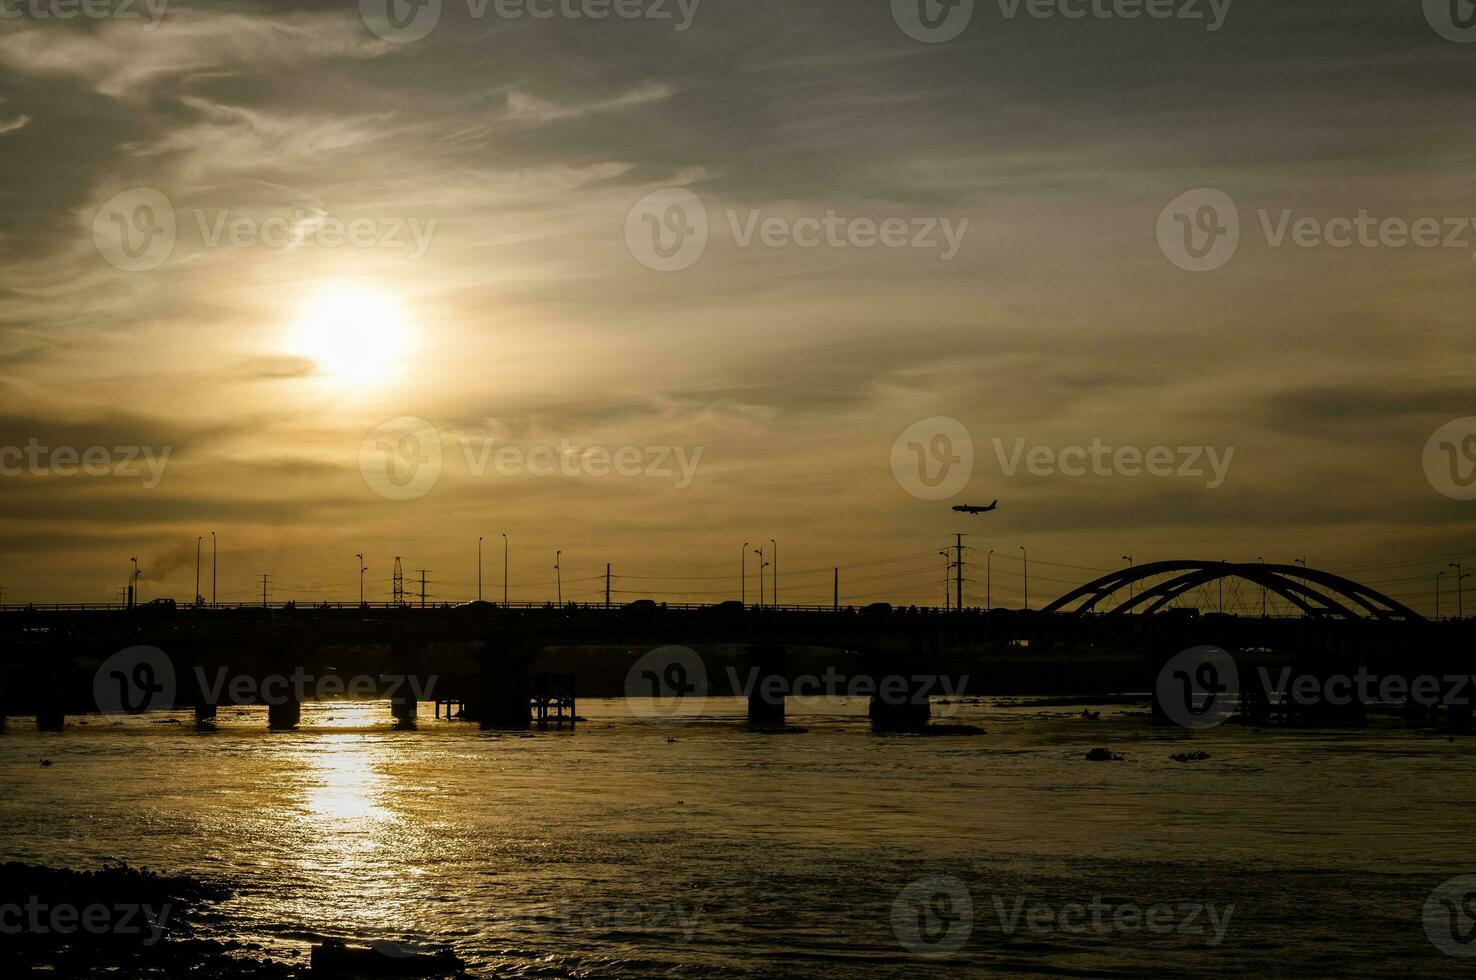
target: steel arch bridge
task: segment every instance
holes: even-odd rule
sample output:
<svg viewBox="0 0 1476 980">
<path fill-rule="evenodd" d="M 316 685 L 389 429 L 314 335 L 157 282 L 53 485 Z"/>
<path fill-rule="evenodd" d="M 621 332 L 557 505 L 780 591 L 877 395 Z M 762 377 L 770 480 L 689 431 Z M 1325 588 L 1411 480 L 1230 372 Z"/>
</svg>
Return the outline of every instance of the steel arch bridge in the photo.
<svg viewBox="0 0 1476 980">
<path fill-rule="evenodd" d="M 1273 592 L 1312 618 L 1419 620 L 1424 618 L 1400 602 L 1369 587 L 1337 575 L 1299 565 L 1191 561 L 1183 560 L 1148 563 L 1109 573 L 1060 597 L 1045 608 L 1046 612 L 1085 614 L 1093 612 L 1105 601 L 1115 600 L 1106 615 L 1117 615 L 1135 612 L 1150 614 L 1202 586 L 1226 578 L 1240 578 Z"/>
</svg>

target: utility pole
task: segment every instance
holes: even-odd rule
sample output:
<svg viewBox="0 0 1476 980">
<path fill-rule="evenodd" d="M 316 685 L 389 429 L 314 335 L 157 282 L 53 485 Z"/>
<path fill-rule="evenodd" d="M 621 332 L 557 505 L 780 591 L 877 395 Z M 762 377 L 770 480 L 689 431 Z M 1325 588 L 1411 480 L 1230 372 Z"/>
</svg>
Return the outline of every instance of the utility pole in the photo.
<svg viewBox="0 0 1476 980">
<path fill-rule="evenodd" d="M 554 565 L 554 569 L 556 573 L 556 589 L 557 603 L 560 608 L 562 607 L 561 578 L 561 550 L 556 550 L 556 560 Z"/>
<path fill-rule="evenodd" d="M 129 558 L 133 565 L 133 568 L 130 576 L 128 588 L 128 607 L 131 611 L 137 604 L 137 581 L 141 574 L 136 556 Z"/>
<path fill-rule="evenodd" d="M 261 577 L 262 593 L 262 605 L 264 609 L 268 607 L 268 597 L 269 575 L 264 573 Z"/>
<path fill-rule="evenodd" d="M 403 572 L 400 557 L 395 555 L 392 576 L 392 603 L 396 608 L 403 607 L 405 602 Z"/>
<path fill-rule="evenodd" d="M 508 608 L 508 536 L 504 531 L 501 535 L 504 541 L 504 608 Z"/>
<path fill-rule="evenodd" d="M 946 613 L 949 609 L 950 585 L 950 573 L 952 569 L 952 553 L 946 549 L 937 553 L 945 558 L 944 590 L 945 604 L 944 608 Z"/>
<path fill-rule="evenodd" d="M 957 556 L 955 569 L 956 577 L 956 584 L 955 609 L 961 612 L 963 608 L 963 552 L 962 533 L 956 533 L 956 540 Z"/>
<path fill-rule="evenodd" d="M 833 612 L 838 612 L 839 568 L 835 566 L 834 570 L 833 587 Z"/>
<path fill-rule="evenodd" d="M 777 544 L 771 537 L 772 552 L 773 556 L 772 563 L 774 570 L 771 577 L 771 605 L 777 608 L 778 604 L 777 597 L 778 565 L 777 548 Z"/>
<path fill-rule="evenodd" d="M 1028 553 L 1025 546 L 1018 546 L 1022 552 L 1024 566 L 1023 564 L 1024 587 L 1024 610 L 1029 611 L 1028 592 Z"/>
<path fill-rule="evenodd" d="M 740 549 L 740 603 L 746 607 L 746 556 L 749 542 L 745 541 Z"/>
<path fill-rule="evenodd" d="M 195 576 L 194 604 L 198 608 L 202 603 L 202 596 L 200 590 L 201 549 L 203 536 L 197 536 L 197 550 Z"/>
<path fill-rule="evenodd" d="M 1450 567 L 1456 568 L 1456 573 L 1458 596 L 1458 605 L 1457 620 L 1463 620 L 1463 579 L 1469 577 L 1470 573 L 1463 573 L 1461 562 L 1451 562 Z"/>
<path fill-rule="evenodd" d="M 356 557 L 359 562 L 359 604 L 361 608 L 364 606 L 364 575 L 366 568 L 364 561 L 364 557 L 362 553 L 356 553 Z"/>
<path fill-rule="evenodd" d="M 992 611 L 992 555 L 995 551 L 991 548 L 986 555 L 986 612 Z"/>
<path fill-rule="evenodd" d="M 217 598 L 217 564 L 216 557 L 217 553 L 216 544 L 216 533 L 213 529 L 211 532 L 212 540 L 212 608 L 218 607 Z"/>
<path fill-rule="evenodd" d="M 426 569 L 419 570 L 420 576 L 420 608 L 423 610 L 426 606 Z"/>
<path fill-rule="evenodd" d="M 1443 570 L 1438 572 L 1435 578 L 1435 619 L 1438 623 L 1440 619 L 1440 582 L 1442 577 L 1449 572 Z"/>
<path fill-rule="evenodd" d="M 611 605 L 611 566 L 608 562 L 606 566 L 605 583 L 605 607 L 608 611 Z"/>
<path fill-rule="evenodd" d="M 482 546 L 483 537 L 479 536 L 477 540 L 477 601 L 482 602 Z"/>
</svg>

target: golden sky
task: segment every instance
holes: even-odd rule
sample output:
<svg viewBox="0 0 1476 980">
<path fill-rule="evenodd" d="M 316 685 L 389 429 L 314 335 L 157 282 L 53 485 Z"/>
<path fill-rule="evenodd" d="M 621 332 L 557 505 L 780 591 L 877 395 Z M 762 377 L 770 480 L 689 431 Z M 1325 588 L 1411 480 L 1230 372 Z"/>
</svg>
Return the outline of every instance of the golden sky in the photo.
<svg viewBox="0 0 1476 980">
<path fill-rule="evenodd" d="M 551 599 L 559 548 L 566 598 L 593 599 L 610 561 L 619 598 L 736 598 L 740 551 L 779 547 L 780 601 L 829 602 L 835 565 L 846 599 L 938 602 L 951 533 L 971 531 L 970 602 L 982 600 L 989 548 L 996 605 L 1022 601 L 1020 545 L 1029 549 L 1032 606 L 1133 557 L 1307 561 L 1372 583 L 1428 612 L 1435 570 L 1472 549 L 1472 501 L 1442 491 L 1426 465 L 1436 430 L 1475 412 L 1469 318 L 1476 239 L 1470 106 L 1476 47 L 1441 36 L 1414 3 L 1235 2 L 1216 31 L 1196 20 L 1039 19 L 981 0 L 957 38 L 920 42 L 886 3 L 703 0 L 659 17 L 521 16 L 448 0 L 423 38 L 396 37 L 365 3 L 170 4 L 157 16 L 0 19 L 0 448 L 44 447 L 41 466 L 10 465 L 0 479 L 0 539 L 7 601 L 110 601 L 139 557 L 144 597 L 193 594 L 196 536 L 220 536 L 220 599 L 249 600 L 269 573 L 275 600 L 353 600 L 362 551 L 368 598 L 387 599 L 392 555 L 440 601 L 473 598 L 480 534 L 488 598 L 501 598 L 501 532 L 509 533 L 513 599 Z M 1233 258 L 1195 272 L 1172 262 L 1173 201 L 1204 187 L 1224 192 L 1240 223 Z M 937 500 L 908 477 L 900 434 L 933 418 L 957 421 L 973 443 L 961 487 Z M 1173 473 L 1069 471 L 1070 448 L 1174 449 Z M 1400 244 L 1387 222 L 1438 221 L 1441 245 Z M 1229 460 L 1222 474 L 1180 474 L 1181 446 Z M 1381 221 L 1371 242 L 1337 247 L 1339 219 Z M 428 487 L 394 466 L 413 456 L 436 471 Z M 968 519 L 948 507 L 999 498 L 998 512 Z M 105 449 L 89 475 L 62 449 Z M 1016 450 L 1045 452 L 1057 465 L 1010 465 Z M 701 250 L 661 254 L 679 232 Z"/>
</svg>

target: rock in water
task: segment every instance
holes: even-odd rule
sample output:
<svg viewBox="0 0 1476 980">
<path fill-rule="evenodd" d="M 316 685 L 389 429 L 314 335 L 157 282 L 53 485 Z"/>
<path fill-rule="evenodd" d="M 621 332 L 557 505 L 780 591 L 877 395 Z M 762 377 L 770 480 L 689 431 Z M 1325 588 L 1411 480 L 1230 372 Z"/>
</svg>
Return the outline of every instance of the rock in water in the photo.
<svg viewBox="0 0 1476 980">
<path fill-rule="evenodd" d="M 1114 753 L 1104 747 L 1098 747 L 1090 750 L 1085 754 L 1085 759 L 1089 761 L 1122 761 L 1124 757 L 1120 754 Z"/>
</svg>

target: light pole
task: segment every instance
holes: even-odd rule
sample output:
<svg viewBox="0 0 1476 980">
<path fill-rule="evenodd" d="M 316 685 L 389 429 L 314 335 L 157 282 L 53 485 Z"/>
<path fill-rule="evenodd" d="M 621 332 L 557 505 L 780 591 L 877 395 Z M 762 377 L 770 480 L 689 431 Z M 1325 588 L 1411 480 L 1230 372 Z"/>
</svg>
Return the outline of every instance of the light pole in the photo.
<svg viewBox="0 0 1476 980">
<path fill-rule="evenodd" d="M 949 573 L 952 567 L 952 555 L 947 551 L 940 551 L 937 553 L 945 558 L 945 573 L 944 578 L 945 612 L 949 610 Z"/>
<path fill-rule="evenodd" d="M 562 607 L 561 586 L 561 550 L 556 550 L 556 560 L 554 566 L 556 574 L 557 601 L 559 607 Z"/>
<path fill-rule="evenodd" d="M 508 537 L 506 533 L 502 531 L 501 535 L 504 541 L 504 608 L 508 608 Z"/>
<path fill-rule="evenodd" d="M 1438 572 L 1435 578 L 1435 619 L 1438 623 L 1440 619 L 1440 581 L 1443 576 L 1449 572 L 1443 570 Z"/>
<path fill-rule="evenodd" d="M 364 576 L 366 568 L 364 564 L 364 556 L 360 553 L 356 553 L 356 557 L 359 562 L 359 604 L 362 609 L 364 602 L 364 598 L 363 594 L 364 586 Z"/>
<path fill-rule="evenodd" d="M 986 612 L 992 611 L 992 555 L 995 551 L 991 548 L 986 555 Z"/>
<path fill-rule="evenodd" d="M 740 549 L 740 604 L 746 607 L 746 556 L 749 542 L 745 541 Z"/>
<path fill-rule="evenodd" d="M 217 604 L 217 593 L 216 589 L 217 579 L 216 548 L 216 533 L 213 529 L 211 532 L 212 540 L 212 608 L 216 608 Z"/>
<path fill-rule="evenodd" d="M 1463 619 L 1463 587 L 1462 582 L 1465 577 L 1468 577 L 1469 573 L 1462 573 L 1462 562 L 1453 562 L 1449 564 L 1456 569 L 1458 596 L 1458 604 L 1457 621 Z"/>
<path fill-rule="evenodd" d="M 1130 554 L 1122 556 L 1122 559 L 1127 561 L 1129 566 L 1129 572 L 1131 573 L 1133 566 L 1133 556 Z M 1131 575 L 1130 575 L 1128 584 L 1129 590 L 1129 599 L 1130 603 L 1133 596 Z"/>
<path fill-rule="evenodd" d="M 202 597 L 200 591 L 201 550 L 202 546 L 203 536 L 197 536 L 197 548 L 194 603 L 197 609 L 202 603 Z"/>
<path fill-rule="evenodd" d="M 482 545 L 483 537 L 479 536 L 477 540 L 477 601 L 482 602 Z"/>
<path fill-rule="evenodd" d="M 759 604 L 759 608 L 763 608 L 764 602 L 764 576 L 763 569 L 768 565 L 764 560 L 764 553 L 762 549 L 754 549 L 754 553 L 760 558 L 759 571 L 759 583 L 760 587 Z"/>
<path fill-rule="evenodd" d="M 1262 612 L 1263 619 L 1267 617 L 1267 589 L 1263 577 L 1262 588 L 1263 595 Z M 1263 557 L 1258 556 L 1257 561 L 1263 565 L 1265 564 Z"/>
<path fill-rule="evenodd" d="M 138 565 L 138 559 L 132 556 L 130 559 L 133 565 L 129 586 L 129 609 L 137 605 L 137 582 L 140 572 Z"/>
<path fill-rule="evenodd" d="M 1028 597 L 1028 553 L 1025 546 L 1018 546 L 1022 553 L 1023 558 L 1024 580 L 1024 607 L 1027 612 L 1029 608 Z"/>
</svg>

